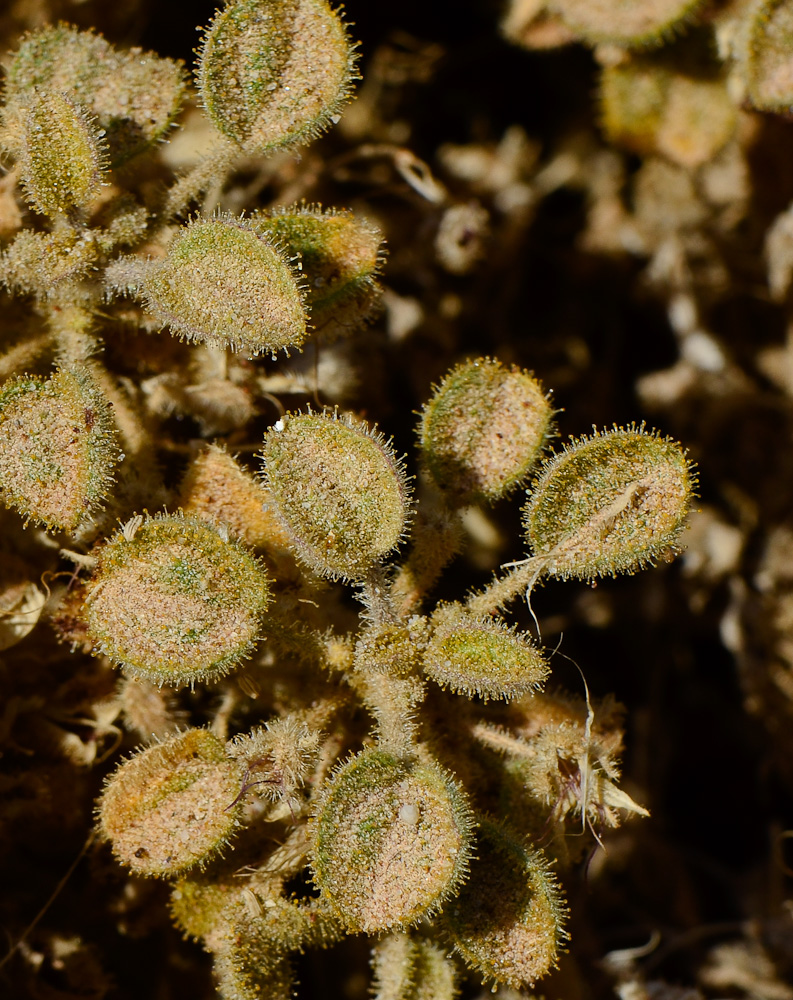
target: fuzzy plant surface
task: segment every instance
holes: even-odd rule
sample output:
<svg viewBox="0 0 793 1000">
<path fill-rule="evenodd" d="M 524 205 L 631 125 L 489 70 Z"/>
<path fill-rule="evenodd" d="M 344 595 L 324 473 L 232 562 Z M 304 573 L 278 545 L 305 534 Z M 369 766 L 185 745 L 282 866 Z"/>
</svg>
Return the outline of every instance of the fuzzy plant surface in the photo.
<svg viewBox="0 0 793 1000">
<path fill-rule="evenodd" d="M 16 37 L 5 58 L 0 123 L 0 277 L 6 321 L 0 335 L 0 780 L 11 805 L 0 809 L 0 843 L 12 851 L 32 829 L 32 856 L 13 883 L 32 918 L 59 880 L 29 879 L 38 844 L 62 824 L 91 911 L 71 937 L 57 930 L 58 899 L 33 922 L 7 919 L 13 946 L 4 963 L 21 997 L 40 967 L 61 972 L 69 990 L 31 996 L 104 996 L 146 994 L 128 956 L 107 974 L 97 947 L 161 935 L 164 967 L 189 968 L 197 997 L 245 1000 L 327 997 L 422 1000 L 564 996 L 587 942 L 584 883 L 627 829 L 651 822 L 641 786 L 621 780 L 629 720 L 606 680 L 590 693 L 586 649 L 571 662 L 561 635 L 568 620 L 612 628 L 609 587 L 631 595 L 634 573 L 657 579 L 636 594 L 647 621 L 664 605 L 665 565 L 681 554 L 699 476 L 685 446 L 635 413 L 608 412 L 608 390 L 574 381 L 590 362 L 589 347 L 572 334 L 533 366 L 526 353 L 543 339 L 543 324 L 480 344 L 470 328 L 502 306 L 485 278 L 511 267 L 543 199 L 576 182 L 590 216 L 580 254 L 640 247 L 664 276 L 683 365 L 714 373 L 716 348 L 696 319 L 733 257 L 713 251 L 714 223 L 739 226 L 729 194 L 748 117 L 793 107 L 793 3 L 726 4 L 708 15 L 698 0 L 557 0 L 503 5 L 502 33 L 527 49 L 582 45 L 596 51 L 600 158 L 583 182 L 590 147 L 574 136 L 545 170 L 526 132 L 508 132 L 497 147 L 443 145 L 436 152 L 446 185 L 412 149 L 399 93 L 433 74 L 441 55 L 400 34 L 366 67 L 345 12 L 324 0 L 228 0 L 203 29 L 193 68 L 54 17 Z M 789 218 L 768 253 L 781 299 L 789 294 L 793 241 Z M 608 972 L 626 996 L 645 999 L 623 961 Z M 552 398 L 554 373 L 573 402 L 564 412 Z M 614 165 L 623 153 L 641 162 L 632 174 Z M 476 294 L 480 311 L 467 327 L 466 305 Z M 619 201 L 630 179 L 635 215 Z M 676 369 L 656 394 L 691 375 Z M 745 494 L 730 494 L 752 524 Z"/>
</svg>

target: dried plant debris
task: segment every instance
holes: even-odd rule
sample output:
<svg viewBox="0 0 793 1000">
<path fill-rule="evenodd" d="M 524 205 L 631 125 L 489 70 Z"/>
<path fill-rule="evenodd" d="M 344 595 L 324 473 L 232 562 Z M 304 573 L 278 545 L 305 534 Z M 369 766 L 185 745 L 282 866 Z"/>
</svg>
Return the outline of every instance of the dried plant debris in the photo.
<svg viewBox="0 0 793 1000">
<path fill-rule="evenodd" d="M 51 1000 L 191 996 L 226 999 L 467 1000 L 489 996 L 554 1000 L 792 1000 L 790 846 L 793 827 L 793 408 L 793 179 L 793 5 L 784 0 L 526 0 L 441 6 L 316 0 L 228 0 L 209 13 L 195 53 L 169 19 L 179 5 L 39 0 L 0 12 L 4 73 L 0 114 L 0 837 L 0 920 L 10 946 L 0 965 L 7 995 Z"/>
</svg>

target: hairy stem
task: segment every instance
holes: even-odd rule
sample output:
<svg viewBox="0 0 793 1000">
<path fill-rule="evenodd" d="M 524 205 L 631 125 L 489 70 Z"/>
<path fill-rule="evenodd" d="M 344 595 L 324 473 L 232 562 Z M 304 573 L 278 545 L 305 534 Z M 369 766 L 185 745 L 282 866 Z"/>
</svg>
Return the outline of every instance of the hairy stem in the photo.
<svg viewBox="0 0 793 1000">
<path fill-rule="evenodd" d="M 542 573 L 548 561 L 548 556 L 535 556 L 513 565 L 504 576 L 495 578 L 483 591 L 471 595 L 466 603 L 467 608 L 476 615 L 489 615 L 505 608 L 508 603 L 524 592 L 529 595 Z"/>
</svg>

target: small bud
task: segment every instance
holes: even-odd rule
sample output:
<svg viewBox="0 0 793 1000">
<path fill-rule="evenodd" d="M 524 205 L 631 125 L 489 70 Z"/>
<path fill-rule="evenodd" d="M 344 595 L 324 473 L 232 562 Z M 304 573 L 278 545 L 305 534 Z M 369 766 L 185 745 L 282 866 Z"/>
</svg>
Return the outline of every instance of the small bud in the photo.
<svg viewBox="0 0 793 1000">
<path fill-rule="evenodd" d="M 417 674 L 420 670 L 422 653 L 427 641 L 427 622 L 423 617 L 415 615 L 406 623 L 385 622 L 365 628 L 355 646 L 355 669 L 361 672 L 370 672 L 387 675 L 394 678 L 402 678 Z"/>
<path fill-rule="evenodd" d="M 382 233 L 375 225 L 354 216 L 352 212 L 332 210 L 324 212 L 320 209 L 302 206 L 278 211 L 269 216 L 254 216 L 249 220 L 257 232 L 264 235 L 276 245 L 285 248 L 290 257 L 299 257 L 306 282 L 307 302 L 313 329 L 326 340 L 353 332 L 373 316 L 379 305 L 381 290 L 376 278 L 382 262 Z"/>
<path fill-rule="evenodd" d="M 402 464 L 384 438 L 361 422 L 333 414 L 289 414 L 268 431 L 263 446 L 266 481 L 277 511 L 292 540 L 298 555 L 315 571 L 328 577 L 359 580 L 397 545 L 404 532 L 409 513 L 407 484 Z"/>
<path fill-rule="evenodd" d="M 332 777 L 315 822 L 313 852 L 314 880 L 349 930 L 370 933 L 411 924 L 439 909 L 445 900 L 456 893 L 467 872 L 473 823 L 463 791 L 436 763 L 421 763 L 371 748 L 348 760 Z"/>
<path fill-rule="evenodd" d="M 37 212 L 50 217 L 85 210 L 98 194 L 103 181 L 106 159 L 104 133 L 72 99 L 64 94 L 35 89 L 31 92 L 18 112 L 20 120 L 18 146 L 15 150 L 21 172 L 21 182 L 29 202 Z"/>
<path fill-rule="evenodd" d="M 317 730 L 309 728 L 307 724 L 298 717 L 293 715 L 275 719 L 250 733 L 238 737 L 226 747 L 231 757 L 238 761 L 245 771 L 247 785 L 254 787 L 262 795 L 274 801 L 290 798 L 304 785 L 315 768 L 319 754 L 321 736 Z"/>
<path fill-rule="evenodd" d="M 663 44 L 674 30 L 678 29 L 691 19 L 703 4 L 703 0 L 552 0 L 552 8 L 558 11 L 568 26 L 582 39 L 591 43 L 607 42 L 633 47 L 644 47 Z"/>
<path fill-rule="evenodd" d="M 251 652 L 259 636 L 263 614 L 270 601 L 270 583 L 260 564 L 239 545 L 225 539 L 206 523 L 176 514 L 143 518 L 129 530 L 122 529 L 98 551 L 98 564 L 82 614 L 96 648 L 134 675 L 177 688 L 225 675 Z"/>
<path fill-rule="evenodd" d="M 575 440 L 543 465 L 523 512 L 527 539 L 535 556 L 543 557 L 543 571 L 555 577 L 587 579 L 637 570 L 663 556 L 677 553 L 676 544 L 690 507 L 695 481 L 689 461 L 679 443 L 642 429 L 632 427 L 596 433 L 591 437 Z"/>
<path fill-rule="evenodd" d="M 760 110 L 789 115 L 793 97 L 793 81 L 790 70 L 790 55 L 793 44 L 793 4 L 788 0 L 761 0 L 751 8 L 747 18 L 747 53 L 745 63 L 748 97 L 752 104 Z"/>
<path fill-rule="evenodd" d="M 524 370 L 504 367 L 496 360 L 482 358 L 459 365 L 447 375 L 424 408 L 419 432 L 423 458 L 436 483 L 458 504 L 493 502 L 508 493 L 529 474 L 549 436 L 553 411 L 540 383 Z"/>
<path fill-rule="evenodd" d="M 564 834 L 566 820 L 577 820 L 580 832 L 587 826 L 594 832 L 605 827 L 618 827 L 622 821 L 620 810 L 643 816 L 650 814 L 617 785 L 620 775 L 618 756 L 622 746 L 624 708 L 610 696 L 596 703 L 561 692 L 546 693 L 531 697 L 513 707 L 510 729 L 484 722 L 476 725 L 472 731 L 478 741 L 509 758 L 505 771 L 506 782 L 502 790 L 502 814 L 510 816 L 513 823 L 520 819 L 521 829 L 534 828 L 538 837 L 549 832 L 549 819 L 559 827 L 558 833 Z"/>
<path fill-rule="evenodd" d="M 123 763 L 108 780 L 98 804 L 98 817 L 101 834 L 111 841 L 116 859 L 139 875 L 166 876 L 177 874 L 197 864 L 202 865 L 219 852 L 228 841 L 237 823 L 236 810 L 228 808 L 238 794 L 241 778 L 238 766 L 226 756 L 223 742 L 206 730 L 191 729 L 140 752 Z"/>
<path fill-rule="evenodd" d="M 476 617 L 459 605 L 440 605 L 430 620 L 434 630 L 424 656 L 424 668 L 427 675 L 442 686 L 471 697 L 513 699 L 534 691 L 543 683 L 549 672 L 548 664 L 529 636 L 518 633 L 498 619 Z"/>
<path fill-rule="evenodd" d="M 372 957 L 374 980 L 372 990 L 374 1000 L 452 1000 L 456 995 L 456 971 L 454 965 L 439 947 L 426 940 L 414 938 L 406 934 L 394 933 L 385 937 L 374 946 Z"/>
<path fill-rule="evenodd" d="M 444 914 L 444 919 L 452 934 L 456 950 L 469 966 L 488 979 L 519 989 L 531 985 L 555 967 L 560 946 L 567 937 L 562 925 L 567 913 L 562 895 L 543 853 L 528 849 L 515 837 L 499 825 L 486 820 L 481 822 L 477 837 L 478 856 L 471 866 L 471 878 Z"/>
<path fill-rule="evenodd" d="M 340 16 L 323 0 L 238 0 L 219 12 L 206 32 L 198 63 L 197 82 L 205 111 L 217 129 L 249 153 L 265 153 L 281 147 L 307 143 L 331 123 L 349 97 L 355 72 L 355 55 Z"/>
<path fill-rule="evenodd" d="M 158 321 L 169 326 L 174 333 L 188 340 L 204 342 L 254 355 L 292 348 L 300 348 L 306 336 L 306 320 L 302 293 L 290 264 L 277 248 L 256 234 L 246 221 L 224 217 L 195 221 L 180 229 L 170 246 L 164 260 L 141 264 L 137 280 L 146 304 Z M 124 260 L 107 272 L 111 282 L 125 291 L 128 286 Z"/>
<path fill-rule="evenodd" d="M 85 110 L 104 132 L 111 166 L 118 166 L 161 138 L 169 128 L 178 113 L 185 95 L 184 73 L 181 64 L 137 49 L 118 51 L 102 37 L 61 23 L 44 27 L 25 36 L 9 67 L 5 82 L 5 101 L 9 108 L 24 106 L 34 88 L 41 88 L 51 94 L 62 94 Z"/>
<path fill-rule="evenodd" d="M 0 386 L 0 495 L 6 504 L 18 510 L 25 518 L 40 522 L 50 529 L 73 530 L 93 515 L 101 505 L 113 480 L 113 472 L 119 458 L 115 429 L 107 402 L 86 368 L 61 369 L 48 382 L 36 376 L 20 376 Z"/>
<path fill-rule="evenodd" d="M 616 785 L 621 775 L 616 757 L 621 744 L 613 732 L 599 732 L 593 735 L 583 723 L 561 722 L 555 725 L 544 725 L 536 735 L 527 741 L 523 776 L 527 790 L 546 807 L 550 807 L 555 823 L 577 816 L 590 825 L 617 827 L 621 822 L 620 810 L 647 817 L 650 813 Z"/>
</svg>

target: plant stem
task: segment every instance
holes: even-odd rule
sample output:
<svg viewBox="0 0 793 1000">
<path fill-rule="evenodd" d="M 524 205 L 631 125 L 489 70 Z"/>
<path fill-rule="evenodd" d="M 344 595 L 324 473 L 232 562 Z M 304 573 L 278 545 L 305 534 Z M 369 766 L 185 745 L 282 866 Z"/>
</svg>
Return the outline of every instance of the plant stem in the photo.
<svg viewBox="0 0 793 1000">
<path fill-rule="evenodd" d="M 466 602 L 467 608 L 476 615 L 490 615 L 504 609 L 508 603 L 524 591 L 528 597 L 547 564 L 548 556 L 534 556 L 513 565 L 504 576 L 495 578 L 483 591 L 471 595 Z"/>
</svg>

